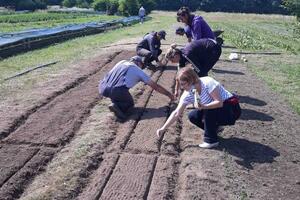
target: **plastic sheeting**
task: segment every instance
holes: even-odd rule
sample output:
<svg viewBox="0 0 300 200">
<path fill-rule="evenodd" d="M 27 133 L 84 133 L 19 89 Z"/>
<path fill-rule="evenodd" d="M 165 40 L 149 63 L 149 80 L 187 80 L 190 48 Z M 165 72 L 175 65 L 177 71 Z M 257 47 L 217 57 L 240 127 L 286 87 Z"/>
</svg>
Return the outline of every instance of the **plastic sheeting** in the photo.
<svg viewBox="0 0 300 200">
<path fill-rule="evenodd" d="M 90 30 L 108 27 L 114 25 L 118 24 L 122 24 L 127 25 L 138 21 L 140 17 L 136 16 L 130 16 L 132 17 L 128 17 L 116 20 L 105 22 L 93 22 L 81 24 L 73 24 L 67 25 L 51 28 L 35 29 L 14 33 L 10 33 L 0 34 L 0 49 L 8 46 L 15 45 L 21 43 L 25 41 L 29 41 L 32 39 L 46 38 L 51 36 L 54 35 L 67 33 L 74 32 L 87 29 Z"/>
</svg>

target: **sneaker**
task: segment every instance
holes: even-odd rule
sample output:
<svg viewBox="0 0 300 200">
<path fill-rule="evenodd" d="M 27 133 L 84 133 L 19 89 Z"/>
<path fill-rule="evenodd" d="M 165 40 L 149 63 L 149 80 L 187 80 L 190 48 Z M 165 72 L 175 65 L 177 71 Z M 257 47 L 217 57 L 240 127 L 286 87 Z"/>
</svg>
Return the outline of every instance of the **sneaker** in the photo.
<svg viewBox="0 0 300 200">
<path fill-rule="evenodd" d="M 211 149 L 209 148 L 217 147 L 219 144 L 219 142 L 211 143 L 204 142 L 200 144 L 199 145 L 200 148 L 204 148 Z"/>
<path fill-rule="evenodd" d="M 217 133 L 220 133 L 224 131 L 224 127 L 220 126 L 219 126 L 217 130 Z"/>
<path fill-rule="evenodd" d="M 126 116 L 120 109 L 116 104 L 111 104 L 110 106 L 109 104 L 109 109 L 112 113 L 113 111 L 117 117 L 121 119 L 125 119 L 126 117 Z"/>
</svg>

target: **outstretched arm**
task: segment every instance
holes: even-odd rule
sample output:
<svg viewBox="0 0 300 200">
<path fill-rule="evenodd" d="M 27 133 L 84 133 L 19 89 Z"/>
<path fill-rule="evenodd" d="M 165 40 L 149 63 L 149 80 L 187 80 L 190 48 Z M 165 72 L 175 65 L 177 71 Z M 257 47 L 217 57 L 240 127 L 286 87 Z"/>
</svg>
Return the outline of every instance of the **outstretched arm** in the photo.
<svg viewBox="0 0 300 200">
<path fill-rule="evenodd" d="M 181 104 L 180 103 L 177 107 L 171 114 L 165 123 L 161 128 L 156 131 L 157 136 L 160 137 L 163 132 L 172 124 L 180 117 L 181 117 L 184 110 L 186 106 L 187 105 Z"/>
<path fill-rule="evenodd" d="M 151 80 L 150 81 L 148 84 L 150 87 L 162 94 L 170 98 L 171 101 L 174 101 L 175 99 L 174 95 L 172 94 L 163 87 L 160 85 Z"/>
<path fill-rule="evenodd" d="M 175 82 L 175 93 L 174 94 L 176 98 L 179 96 L 179 92 L 180 86 L 178 79 L 176 77 Z"/>
</svg>

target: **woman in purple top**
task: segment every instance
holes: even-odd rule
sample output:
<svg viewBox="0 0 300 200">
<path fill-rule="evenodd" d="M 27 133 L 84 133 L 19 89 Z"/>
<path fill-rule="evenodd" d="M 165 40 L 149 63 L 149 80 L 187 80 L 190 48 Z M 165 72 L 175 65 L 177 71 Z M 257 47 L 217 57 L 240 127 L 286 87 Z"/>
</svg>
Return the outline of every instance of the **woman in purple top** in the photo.
<svg viewBox="0 0 300 200">
<path fill-rule="evenodd" d="M 188 7 L 182 7 L 178 10 L 177 15 L 177 21 L 180 22 L 184 23 L 186 26 L 184 29 L 185 33 L 189 40 L 190 43 L 191 39 L 196 40 L 202 39 L 205 38 L 215 39 L 215 36 L 209 25 L 206 22 L 201 16 L 197 16 L 190 13 L 190 11 Z"/>
</svg>

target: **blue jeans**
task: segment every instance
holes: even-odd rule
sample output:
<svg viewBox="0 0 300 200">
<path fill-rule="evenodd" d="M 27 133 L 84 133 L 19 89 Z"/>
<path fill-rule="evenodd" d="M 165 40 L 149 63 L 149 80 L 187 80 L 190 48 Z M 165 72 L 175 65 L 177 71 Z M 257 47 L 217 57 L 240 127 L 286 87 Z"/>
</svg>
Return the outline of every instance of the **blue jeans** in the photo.
<svg viewBox="0 0 300 200">
<path fill-rule="evenodd" d="M 120 87 L 112 88 L 109 96 L 112 102 L 118 106 L 123 112 L 127 112 L 128 110 L 134 106 L 134 102 L 132 97 L 129 91 L 129 88 L 125 87 L 127 86 L 122 86 Z"/>
<path fill-rule="evenodd" d="M 232 117 L 232 105 L 228 104 L 229 103 L 224 102 L 222 108 L 211 109 L 207 110 L 200 110 L 196 109 L 192 111 L 188 114 L 188 117 L 191 123 L 195 124 L 198 127 L 204 130 L 204 142 L 211 143 L 219 142 L 218 141 L 217 130 L 220 124 L 221 125 L 230 125 L 230 120 Z"/>
</svg>

